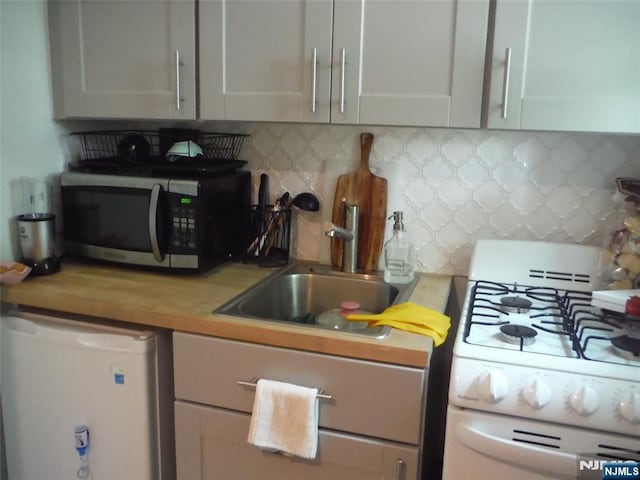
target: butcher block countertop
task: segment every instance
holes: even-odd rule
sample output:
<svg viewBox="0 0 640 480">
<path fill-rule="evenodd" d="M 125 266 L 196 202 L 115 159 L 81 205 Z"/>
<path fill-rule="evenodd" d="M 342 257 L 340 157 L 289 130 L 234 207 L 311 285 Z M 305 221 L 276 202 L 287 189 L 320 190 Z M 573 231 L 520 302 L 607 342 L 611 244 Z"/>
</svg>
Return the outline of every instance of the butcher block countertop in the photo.
<svg viewBox="0 0 640 480">
<path fill-rule="evenodd" d="M 267 269 L 240 263 L 228 263 L 201 274 L 184 274 L 160 273 L 124 267 L 65 260 L 59 273 L 41 277 L 28 277 L 18 285 L 1 287 L 1 298 L 4 302 L 45 309 L 109 319 L 182 331 L 321 353 L 423 368 L 427 366 L 433 343 L 429 337 L 393 329 L 387 339 L 376 339 L 361 335 L 298 325 L 212 314 L 213 310 L 272 273 L 275 269 Z M 420 278 L 409 301 L 443 312 L 449 295 L 451 277 L 442 275 L 420 274 Z"/>
</svg>

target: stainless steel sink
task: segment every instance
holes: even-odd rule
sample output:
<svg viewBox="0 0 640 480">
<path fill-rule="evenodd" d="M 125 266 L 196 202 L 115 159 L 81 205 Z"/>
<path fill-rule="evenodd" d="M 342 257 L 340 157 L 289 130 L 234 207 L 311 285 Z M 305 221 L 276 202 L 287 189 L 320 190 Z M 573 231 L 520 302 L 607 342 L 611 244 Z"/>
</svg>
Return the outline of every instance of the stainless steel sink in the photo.
<svg viewBox="0 0 640 480">
<path fill-rule="evenodd" d="M 338 308 L 343 301 L 354 301 L 360 305 L 359 309 L 368 312 L 379 313 L 391 305 L 407 301 L 415 286 L 417 279 L 406 285 L 389 284 L 385 283 L 381 274 L 349 274 L 337 271 L 328 266 L 300 262 L 294 263 L 271 275 L 212 312 L 218 314 L 225 314 L 247 318 L 293 323 L 315 328 L 326 328 L 316 323 L 316 319 L 321 313 Z M 391 329 L 387 326 L 368 328 L 365 322 L 350 323 L 343 329 L 349 332 L 383 339 Z"/>
</svg>

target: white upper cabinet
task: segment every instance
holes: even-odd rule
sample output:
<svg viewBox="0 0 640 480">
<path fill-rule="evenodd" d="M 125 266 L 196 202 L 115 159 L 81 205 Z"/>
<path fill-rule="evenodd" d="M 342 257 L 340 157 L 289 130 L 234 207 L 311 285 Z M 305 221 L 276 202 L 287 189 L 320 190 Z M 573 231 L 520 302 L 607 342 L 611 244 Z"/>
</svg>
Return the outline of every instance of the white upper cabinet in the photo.
<svg viewBox="0 0 640 480">
<path fill-rule="evenodd" d="M 200 117 L 205 119 L 303 122 L 328 123 L 331 80 L 332 0 L 202 0 L 199 5 Z"/>
<path fill-rule="evenodd" d="M 200 4 L 200 112 L 203 119 L 432 126 L 479 127 L 489 0 L 204 0 Z"/>
<path fill-rule="evenodd" d="M 491 77 L 487 110 L 487 126 L 491 128 L 608 132 L 640 132 L 640 2 L 636 0 L 553 1 L 539 0 L 498 0 L 496 4 L 495 30 L 490 68 Z"/>
<path fill-rule="evenodd" d="M 136 0 L 118 1 L 80 0 L 50 0 L 48 4 L 51 51 L 51 62 L 54 98 L 54 109 L 56 117 L 129 118 L 152 119 L 196 119 L 195 91 L 195 1 Z"/>
<path fill-rule="evenodd" d="M 482 0 L 335 0 L 331 123 L 342 123 L 458 127 L 480 127 L 483 78 L 489 2 Z"/>
</svg>

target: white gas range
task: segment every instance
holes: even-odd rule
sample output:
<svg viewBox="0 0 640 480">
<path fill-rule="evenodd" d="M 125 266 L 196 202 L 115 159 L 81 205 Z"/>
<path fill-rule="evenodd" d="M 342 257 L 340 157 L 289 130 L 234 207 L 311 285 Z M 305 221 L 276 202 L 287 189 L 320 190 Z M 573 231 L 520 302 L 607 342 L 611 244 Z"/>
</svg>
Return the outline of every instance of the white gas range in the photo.
<svg viewBox="0 0 640 480">
<path fill-rule="evenodd" d="M 496 478 L 523 479 L 601 478 L 600 472 L 579 461 L 639 460 L 640 453 L 640 321 L 618 313 L 604 311 L 591 305 L 592 278 L 599 260 L 600 249 L 587 246 L 541 242 L 485 240 L 477 243 L 473 254 L 466 297 L 454 345 L 448 405 L 443 476 L 444 480 Z"/>
</svg>

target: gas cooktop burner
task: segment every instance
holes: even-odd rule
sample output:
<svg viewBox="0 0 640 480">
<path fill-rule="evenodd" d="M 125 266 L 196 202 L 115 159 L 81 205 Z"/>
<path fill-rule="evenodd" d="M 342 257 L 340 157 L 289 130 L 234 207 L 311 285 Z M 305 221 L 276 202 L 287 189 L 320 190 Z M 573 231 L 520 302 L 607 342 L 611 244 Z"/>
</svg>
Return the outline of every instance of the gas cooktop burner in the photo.
<svg viewBox="0 0 640 480">
<path fill-rule="evenodd" d="M 531 301 L 525 298 L 518 296 L 509 296 L 501 298 L 500 302 L 501 306 L 501 310 L 506 313 L 528 313 L 532 305 Z"/>
<path fill-rule="evenodd" d="M 535 340 L 537 333 L 535 329 L 526 326 L 514 324 L 501 325 L 500 328 L 502 338 L 508 342 L 525 345 L 531 345 Z"/>
<path fill-rule="evenodd" d="M 481 281 L 477 281 L 470 287 L 467 310 L 467 320 L 464 327 L 464 341 L 470 344 L 524 352 L 575 358 L 580 355 L 575 347 L 572 326 L 566 319 L 566 304 L 565 293 L 550 287 L 537 287 Z"/>
<path fill-rule="evenodd" d="M 640 357 L 640 339 L 631 337 L 627 335 L 611 338 L 611 343 L 621 354 L 636 357 Z"/>
</svg>

